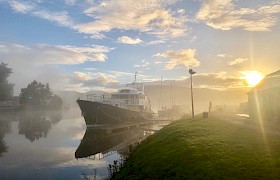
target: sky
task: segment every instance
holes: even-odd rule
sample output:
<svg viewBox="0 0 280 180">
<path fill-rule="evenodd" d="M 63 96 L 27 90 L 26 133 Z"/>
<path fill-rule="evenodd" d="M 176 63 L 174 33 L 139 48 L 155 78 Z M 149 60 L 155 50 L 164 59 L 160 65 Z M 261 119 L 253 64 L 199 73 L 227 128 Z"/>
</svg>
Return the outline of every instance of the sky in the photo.
<svg viewBox="0 0 280 180">
<path fill-rule="evenodd" d="M 134 73 L 138 72 L 137 80 L 145 82 L 157 82 L 162 78 L 185 82 L 189 77 L 188 71 L 191 67 L 197 72 L 194 77 L 194 87 L 224 90 L 244 89 L 248 87 L 244 80 L 246 73 L 256 71 L 265 75 L 280 69 L 280 55 L 279 51 L 280 37 L 280 0 L 143 0 L 20 0 L 0 0 L 0 62 L 6 63 L 14 70 L 9 80 L 15 84 L 14 90 L 15 96 L 29 83 L 35 80 L 45 83 L 50 83 L 52 90 L 64 90 L 84 92 L 91 90 L 100 90 L 111 91 L 120 85 L 134 80 Z M 189 84 L 180 83 L 186 86 Z"/>
</svg>

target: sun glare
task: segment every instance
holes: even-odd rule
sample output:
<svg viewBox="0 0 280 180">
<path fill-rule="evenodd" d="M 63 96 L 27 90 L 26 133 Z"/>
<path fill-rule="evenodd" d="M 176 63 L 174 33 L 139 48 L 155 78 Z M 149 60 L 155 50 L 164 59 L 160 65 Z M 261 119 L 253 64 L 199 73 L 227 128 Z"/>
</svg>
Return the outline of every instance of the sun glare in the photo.
<svg viewBox="0 0 280 180">
<path fill-rule="evenodd" d="M 250 87 L 252 87 L 258 84 L 264 77 L 261 73 L 255 70 L 253 71 L 248 71 L 242 72 L 244 75 L 242 79 L 245 79 L 247 83 Z"/>
</svg>

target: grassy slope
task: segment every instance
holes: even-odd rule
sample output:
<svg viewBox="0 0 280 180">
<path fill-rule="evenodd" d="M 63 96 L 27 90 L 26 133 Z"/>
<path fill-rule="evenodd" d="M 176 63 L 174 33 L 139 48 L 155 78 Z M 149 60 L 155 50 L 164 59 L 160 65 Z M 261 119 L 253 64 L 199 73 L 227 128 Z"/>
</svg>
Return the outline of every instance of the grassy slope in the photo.
<svg viewBox="0 0 280 180">
<path fill-rule="evenodd" d="M 254 179 L 258 178 L 267 179 L 280 179 L 280 136 L 267 134 L 267 143 L 265 143 L 262 134 L 258 131 L 248 128 L 218 120 L 211 117 L 207 119 L 196 118 L 195 120 L 180 120 L 166 127 L 147 139 L 134 151 L 115 179 L 171 179 L 169 178 L 186 179 Z"/>
</svg>

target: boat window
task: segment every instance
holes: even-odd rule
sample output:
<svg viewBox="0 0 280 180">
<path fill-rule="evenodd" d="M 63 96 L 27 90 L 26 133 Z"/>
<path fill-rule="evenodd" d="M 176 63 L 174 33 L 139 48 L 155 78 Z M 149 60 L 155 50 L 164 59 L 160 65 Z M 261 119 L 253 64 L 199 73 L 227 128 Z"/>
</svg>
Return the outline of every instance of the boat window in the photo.
<svg viewBox="0 0 280 180">
<path fill-rule="evenodd" d="M 130 90 L 128 89 L 124 89 L 119 91 L 121 92 L 119 93 L 130 93 Z"/>
<path fill-rule="evenodd" d="M 123 94 L 118 96 L 120 96 L 120 99 L 128 99 L 128 95 L 125 95 Z"/>
<path fill-rule="evenodd" d="M 121 98 L 122 95 L 114 95 L 114 99 L 122 99 L 122 96 Z"/>
</svg>

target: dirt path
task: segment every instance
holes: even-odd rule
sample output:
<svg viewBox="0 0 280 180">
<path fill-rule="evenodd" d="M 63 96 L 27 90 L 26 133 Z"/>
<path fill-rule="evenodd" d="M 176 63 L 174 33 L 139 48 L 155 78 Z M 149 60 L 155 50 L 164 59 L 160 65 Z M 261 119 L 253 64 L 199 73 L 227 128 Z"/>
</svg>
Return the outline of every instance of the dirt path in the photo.
<svg viewBox="0 0 280 180">
<path fill-rule="evenodd" d="M 228 113 L 223 112 L 219 113 L 216 113 L 210 114 L 210 117 L 212 117 L 226 122 L 242 126 L 248 128 L 253 129 L 260 132 L 264 130 L 265 133 L 267 133 L 275 135 L 280 136 L 280 129 L 277 130 L 273 129 L 273 124 L 271 124 L 264 126 L 264 129 L 262 130 L 260 122 L 255 121 L 254 119 L 250 119 L 249 117 L 240 116 L 236 114 L 232 113 Z"/>
</svg>

